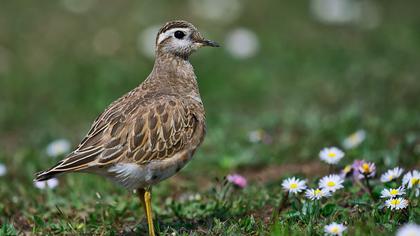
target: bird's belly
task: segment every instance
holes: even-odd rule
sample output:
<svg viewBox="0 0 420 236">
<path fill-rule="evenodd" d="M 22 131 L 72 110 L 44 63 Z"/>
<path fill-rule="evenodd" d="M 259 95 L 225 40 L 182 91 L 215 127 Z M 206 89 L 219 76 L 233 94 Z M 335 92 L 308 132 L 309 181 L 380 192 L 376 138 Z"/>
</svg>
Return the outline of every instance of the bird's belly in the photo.
<svg viewBox="0 0 420 236">
<path fill-rule="evenodd" d="M 119 163 L 109 168 L 106 176 L 113 180 L 115 182 L 121 185 L 130 190 L 135 189 L 147 187 L 157 183 L 163 180 L 172 176 L 185 166 L 192 157 L 192 151 L 185 151 L 175 154 L 174 156 L 167 158 L 163 160 L 158 160 L 150 162 L 144 165 L 140 165 L 133 163 Z"/>
</svg>

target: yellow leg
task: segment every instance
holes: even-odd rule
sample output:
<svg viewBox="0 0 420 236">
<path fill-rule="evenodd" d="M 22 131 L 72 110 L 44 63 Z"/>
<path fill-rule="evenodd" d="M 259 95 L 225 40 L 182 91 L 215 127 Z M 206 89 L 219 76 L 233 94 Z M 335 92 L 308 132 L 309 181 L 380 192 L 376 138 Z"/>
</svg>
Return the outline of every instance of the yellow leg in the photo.
<svg viewBox="0 0 420 236">
<path fill-rule="evenodd" d="M 138 189 L 138 192 L 141 203 L 142 202 L 145 212 L 148 224 L 149 236 L 155 236 L 153 222 L 152 210 L 151 203 L 151 189 Z"/>
</svg>

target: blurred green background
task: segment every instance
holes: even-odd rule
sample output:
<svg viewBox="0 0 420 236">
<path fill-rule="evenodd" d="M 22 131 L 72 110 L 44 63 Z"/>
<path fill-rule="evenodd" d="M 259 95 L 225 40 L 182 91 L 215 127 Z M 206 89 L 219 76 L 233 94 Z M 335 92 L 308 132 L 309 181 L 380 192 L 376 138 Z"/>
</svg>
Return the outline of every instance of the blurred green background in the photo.
<svg viewBox="0 0 420 236">
<path fill-rule="evenodd" d="M 0 2 L 0 161 L 8 167 L 8 174 L 0 178 L 0 198 L 18 208 L 25 205 L 19 200 L 10 200 L 13 192 L 21 192 L 27 186 L 32 186 L 33 173 L 52 165 L 56 160 L 46 157 L 45 148 L 52 140 L 65 138 L 75 147 L 87 131 L 92 121 L 110 103 L 142 82 L 152 69 L 153 61 L 150 52 L 157 27 L 171 19 L 184 19 L 190 21 L 208 38 L 220 43 L 222 48 L 201 50 L 192 56 L 191 61 L 195 68 L 208 118 L 208 133 L 205 142 L 191 163 L 181 172 L 180 176 L 209 179 L 222 176 L 232 171 L 247 172 L 287 163 L 318 163 L 318 152 L 323 146 L 341 145 L 341 140 L 358 129 L 365 129 L 368 138 L 359 150 L 349 152 L 350 159 L 365 158 L 386 166 L 393 166 L 398 163 L 404 166 L 419 165 L 420 147 L 420 77 L 420 3 L 413 1 L 334 0 L 260 1 L 241 0 L 217 1 L 128 1 L 95 0 L 25 1 L 20 0 Z M 94 186 L 105 181 L 94 176 L 88 179 L 71 175 L 61 179 L 71 186 L 79 185 Z M 91 195 L 100 189 L 87 189 L 74 193 Z M 264 138 L 253 140 L 251 131 L 257 131 Z M 58 193 L 65 197 L 66 190 L 64 186 Z M 9 179 L 13 179 L 15 184 L 3 185 Z M 194 181 L 186 181 L 188 185 L 197 186 Z M 164 183 L 161 192 L 169 191 Z M 105 183 L 108 191 L 116 191 Z M 14 211 L 9 209 L 8 216 L 12 216 Z"/>
<path fill-rule="evenodd" d="M 340 19 L 340 10 L 330 13 L 334 7 L 325 6 L 326 15 L 333 15 L 331 23 L 317 19 L 310 1 L 279 2 L 275 1 L 214 1 L 216 10 L 205 8 L 214 6 L 203 1 L 197 5 L 187 1 L 125 1 L 64 0 L 28 3 L 24 1 L 3 1 L 0 10 L 0 126 L 1 151 L 9 154 L 24 147 L 40 147 L 57 138 L 69 138 L 74 146 L 85 133 L 96 116 L 111 102 L 143 81 L 153 67 L 153 59 L 142 52 L 144 29 L 158 26 L 171 19 L 185 19 L 194 23 L 207 37 L 220 42 L 224 47 L 220 49 L 204 49 L 190 58 L 196 70 L 202 95 L 207 111 L 209 130 L 207 140 L 199 155 L 218 160 L 223 155 L 239 156 L 248 150 L 255 160 L 269 156 L 272 161 L 282 161 L 285 151 L 304 159 L 313 158 L 314 150 L 307 150 L 308 145 L 337 145 L 337 140 L 359 128 L 369 129 L 369 133 L 389 141 L 401 139 L 405 131 L 417 132 L 419 127 L 420 56 L 420 15 L 417 10 L 419 5 L 412 2 L 374 1 L 335 1 L 349 4 Z M 245 28 L 257 37 L 258 47 L 250 58 L 236 58 L 229 53 L 226 42 L 229 33 L 238 28 Z M 257 153 L 245 141 L 248 131 L 265 128 L 274 138 L 273 147 L 265 153 Z M 357 5 L 363 11 L 352 18 L 346 15 Z M 149 37 L 154 38 L 153 29 Z"/>
</svg>

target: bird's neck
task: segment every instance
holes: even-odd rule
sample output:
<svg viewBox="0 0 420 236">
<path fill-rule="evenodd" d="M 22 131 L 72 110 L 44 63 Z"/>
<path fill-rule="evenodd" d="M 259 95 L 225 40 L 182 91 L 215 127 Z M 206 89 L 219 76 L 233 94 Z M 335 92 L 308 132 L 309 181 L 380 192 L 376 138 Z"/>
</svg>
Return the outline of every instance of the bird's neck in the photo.
<svg viewBox="0 0 420 236">
<path fill-rule="evenodd" d="M 191 95 L 195 96 L 199 94 L 198 90 L 198 86 L 195 75 L 194 70 L 187 58 L 176 56 L 172 54 L 164 54 L 158 53 L 156 57 L 155 63 L 151 74 L 149 77 L 148 82 L 154 84 L 160 84 L 159 88 L 163 88 L 169 92 L 184 95 Z"/>
</svg>

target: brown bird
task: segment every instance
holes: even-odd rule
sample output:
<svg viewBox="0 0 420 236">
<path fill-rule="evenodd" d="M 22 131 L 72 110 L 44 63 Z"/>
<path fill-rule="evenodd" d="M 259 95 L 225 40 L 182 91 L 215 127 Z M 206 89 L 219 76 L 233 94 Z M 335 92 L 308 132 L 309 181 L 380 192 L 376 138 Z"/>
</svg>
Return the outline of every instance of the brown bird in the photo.
<svg viewBox="0 0 420 236">
<path fill-rule="evenodd" d="M 156 38 L 155 52 L 156 56 L 154 66 L 149 76 L 136 88 L 114 102 L 95 120 L 88 133 L 75 150 L 50 169 L 36 174 L 35 181 L 44 181 L 62 173 L 75 172 L 85 172 L 98 174 L 108 178 L 130 190 L 137 190 L 140 200 L 144 206 L 150 235 L 154 235 L 154 231 L 151 204 L 151 186 L 175 174 L 190 161 L 195 151 L 202 142 L 206 132 L 204 107 L 200 96 L 195 74 L 193 68 L 188 59 L 193 52 L 204 46 L 219 47 L 217 43 L 204 39 L 195 27 L 189 22 L 177 20 L 166 23 L 159 31 Z"/>
</svg>

